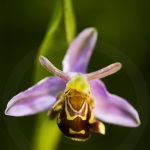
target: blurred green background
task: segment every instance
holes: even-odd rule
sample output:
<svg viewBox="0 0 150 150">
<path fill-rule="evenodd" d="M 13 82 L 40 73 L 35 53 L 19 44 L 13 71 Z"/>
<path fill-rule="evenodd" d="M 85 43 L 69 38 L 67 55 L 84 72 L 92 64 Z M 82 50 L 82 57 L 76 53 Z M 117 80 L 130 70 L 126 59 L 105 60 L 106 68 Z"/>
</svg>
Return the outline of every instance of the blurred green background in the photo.
<svg viewBox="0 0 150 150">
<path fill-rule="evenodd" d="M 125 128 L 113 125 L 106 124 L 107 132 L 104 137 L 94 133 L 89 141 L 82 143 L 74 142 L 63 137 L 59 143 L 58 150 L 76 149 L 81 150 L 83 149 L 90 150 L 94 149 L 99 150 L 128 150 L 132 149 L 139 150 L 150 150 L 149 137 L 150 130 L 148 125 L 149 121 L 149 110 L 150 108 L 148 86 L 150 81 L 149 77 L 150 75 L 149 71 L 150 39 L 149 33 L 150 33 L 150 0 L 128 0 L 124 1 L 114 0 L 113 1 L 109 0 L 73 0 L 74 7 L 77 24 L 77 33 L 88 27 L 96 27 L 99 35 L 96 47 L 90 62 L 89 71 L 93 71 L 103 67 L 113 62 L 118 61 L 122 62 L 124 67 L 121 71 L 114 75 L 103 80 L 110 92 L 117 94 L 125 98 L 136 108 L 139 113 L 142 124 L 139 128 Z M 0 132 L 2 145 L 0 149 L 5 150 L 29 150 L 34 146 L 32 143 L 32 138 L 36 124 L 37 115 L 20 118 L 5 116 L 3 112 L 4 112 L 7 102 L 17 93 L 33 85 L 34 67 L 34 60 L 47 28 L 52 12 L 55 0 L 16 0 L 10 1 L 5 1 L 1 1 L 0 8 L 0 46 L 1 84 L 1 88 L 0 92 L 1 96 L 1 121 Z M 54 42 L 60 46 L 62 45 L 62 49 L 54 50 L 51 57 L 56 66 L 61 67 L 61 60 L 66 49 L 66 45 L 55 41 Z"/>
</svg>

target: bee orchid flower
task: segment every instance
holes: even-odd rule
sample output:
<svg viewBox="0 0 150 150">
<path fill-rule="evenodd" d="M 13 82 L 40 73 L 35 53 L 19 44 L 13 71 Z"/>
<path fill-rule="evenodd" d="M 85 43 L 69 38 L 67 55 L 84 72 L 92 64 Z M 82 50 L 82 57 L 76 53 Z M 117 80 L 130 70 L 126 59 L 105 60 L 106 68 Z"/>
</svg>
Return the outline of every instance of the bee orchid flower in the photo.
<svg viewBox="0 0 150 150">
<path fill-rule="evenodd" d="M 90 136 L 90 132 L 97 132 L 105 135 L 105 127 L 102 122 L 123 126 L 130 127 L 136 127 L 140 124 L 140 120 L 137 112 L 125 99 L 113 94 L 109 93 L 106 88 L 104 84 L 100 79 L 112 74 L 118 71 L 122 67 L 121 63 L 117 62 L 97 71 L 90 73 L 86 72 L 90 58 L 92 54 L 96 42 L 97 36 L 97 32 L 95 28 L 87 28 L 80 33 L 72 42 L 62 62 L 63 66 L 63 72 L 57 68 L 46 58 L 44 56 L 40 56 L 40 62 L 43 67 L 54 74 L 54 76 L 45 78 L 33 86 L 26 90 L 18 94 L 11 99 L 8 103 L 5 113 L 6 115 L 15 116 L 23 116 L 32 115 L 40 112 L 45 110 L 49 110 L 48 115 L 50 119 L 57 117 L 57 122 L 58 126 L 63 133 L 68 137 L 74 140 L 81 141 L 87 140 Z"/>
</svg>

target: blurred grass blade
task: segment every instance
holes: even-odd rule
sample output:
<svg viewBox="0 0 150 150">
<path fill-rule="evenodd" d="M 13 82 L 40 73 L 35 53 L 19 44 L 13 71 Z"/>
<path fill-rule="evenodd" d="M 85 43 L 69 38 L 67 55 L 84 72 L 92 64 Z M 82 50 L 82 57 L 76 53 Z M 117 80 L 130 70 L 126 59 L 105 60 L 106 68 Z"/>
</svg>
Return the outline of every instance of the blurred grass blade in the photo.
<svg viewBox="0 0 150 150">
<path fill-rule="evenodd" d="M 36 58 L 35 75 L 35 80 L 36 82 L 47 76 L 51 75 L 50 74 L 42 68 L 38 60 L 39 56 L 42 55 L 46 56 L 49 59 L 53 62 L 56 66 L 62 64 L 57 60 L 62 60 L 61 56 L 64 56 L 63 51 L 59 51 L 59 56 L 58 54 L 58 50 L 67 49 L 67 45 L 71 42 L 74 37 L 76 28 L 75 20 L 73 10 L 72 4 L 71 0 L 63 0 L 63 4 L 61 0 L 57 0 L 55 5 L 50 23 L 44 39 L 43 40 Z M 61 133 L 58 128 L 56 122 L 56 120 L 52 121 L 50 121 L 45 113 L 43 113 L 38 116 L 38 120 L 37 120 L 34 138 L 35 150 L 53 150 L 57 149 L 58 143 L 60 139 Z M 64 30 L 62 30 L 61 22 L 63 14 L 63 9 L 64 11 L 65 31 L 67 33 L 64 33 Z M 64 10 L 63 7 L 62 6 L 64 6 Z M 67 38 L 64 37 L 66 36 Z"/>
<path fill-rule="evenodd" d="M 38 117 L 37 126 L 35 134 L 35 139 L 34 139 L 36 143 L 35 144 L 35 150 L 53 150 L 57 149 L 60 138 L 61 135 L 56 123 L 56 120 L 50 121 L 45 113 L 38 115 Z"/>
<path fill-rule="evenodd" d="M 37 82 L 43 78 L 44 77 L 49 75 L 51 75 L 47 73 L 49 72 L 44 72 L 42 67 L 41 66 L 39 62 L 38 64 L 39 60 L 39 56 L 42 55 L 48 58 L 51 58 L 49 57 L 51 52 L 52 51 L 56 50 L 56 47 L 54 47 L 54 43 L 56 36 L 58 33 L 59 28 L 62 18 L 63 13 L 62 4 L 62 0 L 56 0 L 55 3 L 56 1 L 54 8 L 49 25 L 48 24 L 48 28 L 45 36 L 41 44 L 37 55 L 35 67 L 35 82 Z M 59 39 L 56 40 L 59 41 Z"/>
<path fill-rule="evenodd" d="M 56 120 L 52 121 L 51 122 L 45 113 L 42 113 L 41 115 L 40 113 L 37 119 L 34 137 L 33 136 L 35 150 L 56 150 L 59 143 L 61 133 L 58 128 L 57 125 Z M 54 49 L 54 45 L 53 43 L 56 37 L 56 34 L 58 34 L 58 31 L 62 17 L 63 12 L 62 11 L 62 0 L 57 0 L 53 11 L 52 17 L 45 36 L 44 40 L 43 40 L 38 53 L 37 55 L 35 67 L 35 82 L 39 81 L 40 80 L 50 74 L 45 74 L 47 73 L 41 66 L 38 60 L 39 56 L 42 55 L 43 55 L 49 58 L 49 53 Z M 52 55 L 51 57 L 53 57 Z"/>
<path fill-rule="evenodd" d="M 51 41 L 55 35 L 54 35 L 58 29 L 61 21 L 63 12 L 61 11 L 63 11 L 62 8 L 62 0 L 57 0 L 54 8 L 50 23 L 49 24 L 46 34 L 44 38 L 40 47 L 39 54 L 46 55 L 47 53 L 50 49 L 52 43 Z"/>
<path fill-rule="evenodd" d="M 73 39 L 75 35 L 76 31 L 76 25 L 74 12 L 72 4 L 72 0 L 63 0 L 64 4 L 63 7 L 64 5 L 64 16 L 66 35 L 67 41 L 69 45 L 70 43 Z"/>
</svg>

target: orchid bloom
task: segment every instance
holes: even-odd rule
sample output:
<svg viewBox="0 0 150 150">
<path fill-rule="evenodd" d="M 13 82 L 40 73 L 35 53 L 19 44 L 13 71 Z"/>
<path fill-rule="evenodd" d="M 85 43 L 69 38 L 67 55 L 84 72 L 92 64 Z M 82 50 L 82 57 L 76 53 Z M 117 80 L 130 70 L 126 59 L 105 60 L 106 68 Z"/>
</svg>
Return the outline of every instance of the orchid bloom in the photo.
<svg viewBox="0 0 150 150">
<path fill-rule="evenodd" d="M 72 42 L 62 62 L 63 66 L 63 71 L 60 70 L 53 65 L 48 59 L 43 56 L 40 56 L 40 61 L 41 65 L 49 71 L 56 75 L 54 76 L 45 78 L 30 88 L 18 94 L 11 99 L 8 104 L 5 113 L 6 115 L 15 116 L 23 116 L 32 115 L 40 112 L 45 110 L 49 110 L 48 114 L 50 119 L 51 119 L 57 116 L 57 122 L 58 126 L 63 133 L 68 137 L 74 140 L 83 141 L 90 137 L 90 132 L 98 132 L 105 135 L 105 127 L 102 122 L 119 125 L 121 126 L 134 127 L 138 126 L 140 123 L 139 117 L 137 111 L 124 99 L 116 95 L 109 93 L 106 88 L 103 82 L 98 79 L 105 77 L 114 73 L 118 71 L 121 67 L 121 63 L 115 63 L 108 66 L 100 70 L 90 73 L 86 73 L 87 66 L 95 45 L 97 37 L 97 33 L 96 29 L 92 28 L 87 28 L 80 33 Z"/>
</svg>

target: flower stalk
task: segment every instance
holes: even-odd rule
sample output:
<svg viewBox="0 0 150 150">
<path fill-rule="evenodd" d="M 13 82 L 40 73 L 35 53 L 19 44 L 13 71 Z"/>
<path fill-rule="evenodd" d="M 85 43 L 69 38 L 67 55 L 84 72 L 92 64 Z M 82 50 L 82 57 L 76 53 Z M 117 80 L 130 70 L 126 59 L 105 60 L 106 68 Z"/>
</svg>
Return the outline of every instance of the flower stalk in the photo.
<svg viewBox="0 0 150 150">
<path fill-rule="evenodd" d="M 37 56 L 35 68 L 35 80 L 36 82 L 42 79 L 44 74 L 39 62 L 38 64 L 37 62 L 39 55 L 43 55 L 49 57 L 56 48 L 53 43 L 57 38 L 57 42 L 61 42 L 62 41 L 58 41 L 57 35 L 58 36 L 63 33 L 60 30 L 60 24 L 63 18 L 63 15 L 65 12 L 65 16 L 69 16 L 69 12 L 65 11 L 65 8 L 73 13 L 73 9 L 72 5 L 71 0 L 68 1 L 70 2 L 60 0 L 56 0 L 52 16 L 45 36 L 40 46 Z M 48 150 L 52 149 L 53 150 L 57 149 L 59 142 L 59 141 L 61 137 L 61 133 L 58 128 L 55 122 L 56 121 L 49 121 L 44 112 L 43 114 L 39 114 L 37 120 L 37 124 L 34 135 L 34 139 L 33 139 L 35 147 L 35 150 L 42 150 L 40 149 Z M 72 35 L 68 35 L 69 31 L 70 30 L 68 30 L 66 35 L 68 40 L 68 45 L 70 40 L 74 38 L 76 26 L 75 21 L 74 15 L 72 15 L 72 22 L 64 20 L 65 24 L 67 24 L 68 27 L 65 26 L 66 30 L 69 27 L 73 29 L 71 31 Z M 67 3 L 71 4 L 70 7 Z M 49 139 L 53 139 L 54 140 L 49 140 Z M 64 17 L 64 19 L 68 19 L 66 18 Z M 62 49 L 62 46 L 61 48 L 58 49 Z M 64 39 L 66 38 L 64 37 L 63 37 Z M 43 146 L 44 144 L 44 148 Z"/>
</svg>

